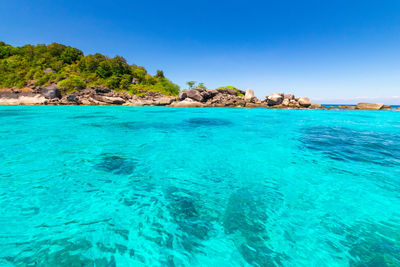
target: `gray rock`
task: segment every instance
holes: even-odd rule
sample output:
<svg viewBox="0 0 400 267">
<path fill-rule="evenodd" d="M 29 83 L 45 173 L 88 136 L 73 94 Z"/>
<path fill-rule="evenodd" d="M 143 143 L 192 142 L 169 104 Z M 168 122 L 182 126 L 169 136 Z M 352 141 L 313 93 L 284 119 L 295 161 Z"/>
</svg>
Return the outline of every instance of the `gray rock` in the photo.
<svg viewBox="0 0 400 267">
<path fill-rule="evenodd" d="M 110 93 L 111 91 L 111 89 L 101 86 L 100 87 L 96 87 L 95 89 L 96 93 L 107 94 L 105 93 Z"/>
<path fill-rule="evenodd" d="M 254 95 L 254 91 L 250 89 L 247 89 L 245 93 L 245 97 L 244 98 L 246 102 L 251 102 L 251 100 L 255 97 Z"/>
<path fill-rule="evenodd" d="M 358 103 L 356 108 L 359 109 L 364 109 L 379 110 L 383 108 L 384 106 L 384 104 L 374 103 Z"/>
<path fill-rule="evenodd" d="M 174 100 L 174 98 L 163 97 L 163 98 L 156 99 L 154 102 L 154 105 L 161 106 L 170 105 Z"/>
<path fill-rule="evenodd" d="M 266 99 L 269 106 L 280 105 L 282 103 L 283 99 L 283 95 L 281 94 L 272 94 L 268 96 L 267 95 Z"/>
<path fill-rule="evenodd" d="M 312 109 L 323 109 L 324 107 L 320 104 L 311 104 L 310 107 Z"/>
<path fill-rule="evenodd" d="M 282 102 L 282 105 L 285 106 L 289 106 L 290 102 L 290 100 L 286 98 L 284 98 Z"/>
<path fill-rule="evenodd" d="M 80 103 L 80 101 L 77 95 L 73 94 L 71 94 L 67 96 L 66 99 L 68 102 L 72 102 L 78 104 Z"/>
<path fill-rule="evenodd" d="M 59 88 L 55 85 L 51 85 L 49 86 L 45 86 L 47 87 L 40 88 L 40 92 L 45 98 L 49 99 L 53 99 L 57 98 L 60 99 L 61 97 L 61 92 Z"/>
<path fill-rule="evenodd" d="M 284 99 L 293 100 L 295 99 L 295 96 L 292 94 L 284 94 Z"/>
<path fill-rule="evenodd" d="M 46 68 L 43 72 L 46 74 L 51 72 L 52 73 L 56 73 L 56 71 L 55 71 L 51 68 Z"/>
<path fill-rule="evenodd" d="M 213 95 L 212 94 L 210 91 L 211 90 L 206 90 L 202 92 L 201 93 L 203 100 L 204 101 L 208 100 L 208 99 L 212 98 Z"/>
<path fill-rule="evenodd" d="M 97 95 L 95 95 L 91 97 L 96 100 L 107 104 L 111 104 L 120 105 L 125 103 L 125 100 L 123 98 L 119 97 L 112 97 Z"/>
<path fill-rule="evenodd" d="M 182 91 L 184 92 L 180 92 L 178 96 L 178 100 L 181 101 L 187 98 L 187 94 L 186 91 Z"/>
<path fill-rule="evenodd" d="M 300 97 L 298 101 L 299 105 L 303 107 L 309 107 L 311 104 L 311 102 L 309 98 L 305 97 Z"/>
<path fill-rule="evenodd" d="M 190 100 L 192 99 L 186 99 L 183 101 L 170 103 L 172 104 L 169 106 L 176 107 L 203 107 L 204 105 L 205 104 L 195 101 Z"/>
<path fill-rule="evenodd" d="M 187 97 L 199 102 L 202 102 L 203 101 L 203 97 L 199 91 L 194 89 L 192 90 L 188 90 L 186 91 Z"/>
<path fill-rule="evenodd" d="M 237 91 L 233 89 L 226 89 L 226 90 L 228 94 L 236 96 L 237 95 Z"/>
</svg>

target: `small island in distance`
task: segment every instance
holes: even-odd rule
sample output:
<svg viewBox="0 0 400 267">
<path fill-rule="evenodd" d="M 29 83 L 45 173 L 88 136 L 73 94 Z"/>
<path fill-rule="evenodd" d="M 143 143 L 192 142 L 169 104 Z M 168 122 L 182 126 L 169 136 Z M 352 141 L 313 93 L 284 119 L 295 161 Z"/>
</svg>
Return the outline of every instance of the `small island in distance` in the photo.
<svg viewBox="0 0 400 267">
<path fill-rule="evenodd" d="M 15 47 L 0 41 L 0 105 L 110 105 L 145 106 L 200 107 L 243 107 L 250 108 L 255 107 L 293 109 L 368 109 L 379 110 L 392 108 L 383 104 L 367 103 L 360 103 L 356 106 L 347 105 L 327 106 L 312 103 L 308 97 L 296 97 L 292 94 L 278 93 L 267 95 L 265 99 L 258 99 L 251 89 L 244 91 L 232 86 L 225 86 L 214 89 L 207 89 L 202 83 L 188 82 L 189 89 L 181 91 L 179 87 L 164 76 L 164 72 L 159 69 L 155 75 L 150 75 L 144 67 L 128 64 L 125 58 L 118 56 L 111 58 L 98 53 L 85 56 L 81 50 L 58 43 L 33 45 L 25 45 L 21 47 Z"/>
</svg>

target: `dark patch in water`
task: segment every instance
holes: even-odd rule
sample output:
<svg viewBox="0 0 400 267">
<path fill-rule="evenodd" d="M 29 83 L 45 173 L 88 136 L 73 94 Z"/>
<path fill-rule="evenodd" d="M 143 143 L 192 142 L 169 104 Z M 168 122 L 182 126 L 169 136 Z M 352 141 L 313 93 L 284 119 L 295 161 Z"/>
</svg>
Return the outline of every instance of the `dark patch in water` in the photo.
<svg viewBox="0 0 400 267">
<path fill-rule="evenodd" d="M 29 111 L 14 109 L 8 109 L 6 110 L 0 110 L 0 118 L 3 117 L 20 117 L 36 115 L 38 114 L 37 112 L 33 112 Z"/>
<path fill-rule="evenodd" d="M 184 234 L 179 237 L 181 245 L 188 251 L 192 251 L 197 250 L 197 248 L 201 247 L 201 242 L 209 237 L 209 233 L 212 228 L 212 226 L 208 221 L 204 220 L 199 212 L 197 207 L 198 203 L 190 193 L 179 189 L 174 187 L 170 187 L 166 193 L 166 197 L 169 202 L 168 208 L 171 215 L 174 219 L 179 228 Z"/>
<path fill-rule="evenodd" d="M 71 241 L 67 239 L 62 239 L 58 240 L 45 240 L 29 244 L 29 247 L 17 255 L 3 258 L 16 266 L 111 266 L 116 266 L 114 257 L 112 255 L 108 260 L 106 257 L 98 258 L 89 258 L 85 255 L 93 247 L 92 243 L 86 240 L 82 239 L 75 241 Z"/>
<path fill-rule="evenodd" d="M 132 174 L 137 165 L 137 161 L 135 160 L 125 158 L 115 155 L 103 155 L 99 163 L 96 164 L 95 167 L 97 169 L 115 174 L 120 175 L 125 175 Z"/>
<path fill-rule="evenodd" d="M 387 166 L 398 166 L 400 163 L 400 133 L 375 132 L 367 131 L 360 131 L 342 127 L 336 127 L 320 126 L 305 129 L 301 140 L 305 147 L 311 150 L 319 151 L 332 159 L 342 161 L 353 161 L 377 164 Z"/>
<path fill-rule="evenodd" d="M 108 119 L 115 119 L 117 118 L 111 115 L 78 115 L 76 116 L 72 116 L 68 118 L 71 119 L 91 119 L 95 118 Z"/>
<path fill-rule="evenodd" d="M 400 266 L 400 229 L 397 224 L 385 223 L 360 223 L 352 227 L 347 227 L 345 236 L 347 245 L 350 247 L 349 254 L 351 255 L 350 266 L 355 266 L 359 267 L 364 266 Z"/>
<path fill-rule="evenodd" d="M 233 124 L 229 120 L 217 118 L 205 118 L 198 117 L 194 118 L 186 119 L 185 122 L 189 124 L 193 127 L 212 126 L 210 127 L 219 126 L 227 126 Z"/>
<path fill-rule="evenodd" d="M 400 266 L 400 229 L 398 221 L 373 222 L 365 221 L 358 221 L 353 224 L 355 225 L 348 225 L 342 222 L 341 218 L 328 214 L 321 220 L 320 225 L 324 227 L 330 232 L 338 237 L 338 240 L 340 240 L 341 246 L 337 246 L 331 242 L 326 243 L 339 252 L 344 250 L 349 257 L 349 266 L 355 266 L 359 267 L 370 266 Z"/>
<path fill-rule="evenodd" d="M 143 112 L 145 113 L 174 113 L 178 112 L 178 110 L 174 110 L 170 109 L 172 110 L 147 110 Z"/>
<path fill-rule="evenodd" d="M 281 194 L 275 190 L 270 188 L 261 188 L 256 190 L 242 189 L 237 191 L 230 196 L 223 220 L 223 224 L 225 229 L 225 234 L 232 235 L 235 244 L 238 250 L 249 264 L 256 266 L 271 266 L 280 265 L 283 255 L 275 252 L 268 247 L 266 242 L 269 238 L 267 231 L 267 223 L 269 216 L 278 211 L 281 207 L 283 202 L 283 198 Z"/>
</svg>

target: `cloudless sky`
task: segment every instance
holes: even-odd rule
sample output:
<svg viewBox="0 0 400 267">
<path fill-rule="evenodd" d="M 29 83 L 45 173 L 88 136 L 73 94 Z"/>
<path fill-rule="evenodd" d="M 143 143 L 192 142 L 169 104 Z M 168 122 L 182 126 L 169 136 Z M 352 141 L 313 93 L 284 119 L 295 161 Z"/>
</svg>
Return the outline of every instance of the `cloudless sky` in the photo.
<svg viewBox="0 0 400 267">
<path fill-rule="evenodd" d="M 349 0 L 257 1 L 172 1 L 103 1 L 15 0 L 0 0 L 0 40 L 13 45 L 59 42 L 81 49 L 86 54 L 99 52 L 109 56 L 120 55 L 126 58 L 130 64 L 144 65 L 153 75 L 157 69 L 162 69 L 168 78 L 185 88 L 185 81 L 193 80 L 203 82 L 210 88 L 226 85 L 233 85 L 242 89 L 253 88 L 259 98 L 273 92 L 291 92 L 301 96 L 308 96 L 318 103 L 352 103 L 367 99 L 372 102 L 381 101 L 390 104 L 400 104 L 400 0 L 373 0 L 353 1 Z"/>
</svg>

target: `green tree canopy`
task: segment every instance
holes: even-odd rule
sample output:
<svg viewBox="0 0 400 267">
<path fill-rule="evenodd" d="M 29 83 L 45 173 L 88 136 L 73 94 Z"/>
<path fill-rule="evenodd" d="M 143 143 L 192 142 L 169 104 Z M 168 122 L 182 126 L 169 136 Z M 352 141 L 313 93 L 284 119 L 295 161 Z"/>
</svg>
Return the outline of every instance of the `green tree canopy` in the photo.
<svg viewBox="0 0 400 267">
<path fill-rule="evenodd" d="M 135 65 L 129 65 L 124 57 L 118 56 L 111 58 L 98 53 L 85 56 L 81 50 L 68 46 L 56 43 L 48 45 L 39 44 L 35 46 L 33 45 L 27 45 L 20 47 L 14 47 L 3 42 L 0 42 L 0 87 L 6 88 L 11 87 L 22 87 L 33 83 L 40 86 L 52 83 L 58 83 L 59 86 L 66 91 L 70 91 L 79 90 L 88 86 L 105 86 L 115 90 L 123 90 L 132 93 L 142 93 L 146 91 L 152 91 L 170 95 L 177 95 L 180 90 L 178 86 L 174 84 L 166 78 L 162 70 L 158 70 L 155 76 L 150 75 L 144 67 Z M 49 68 L 53 71 L 43 71 Z"/>
</svg>

